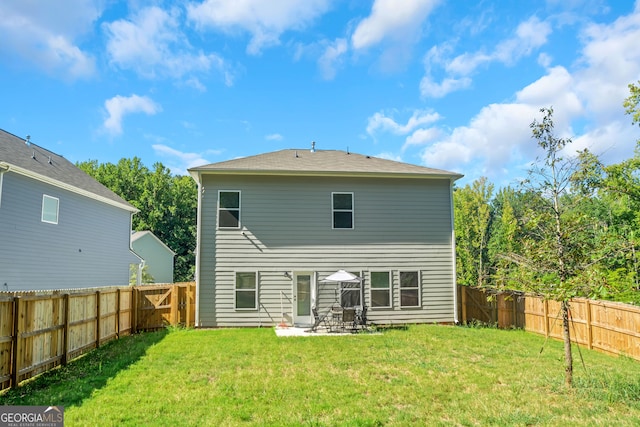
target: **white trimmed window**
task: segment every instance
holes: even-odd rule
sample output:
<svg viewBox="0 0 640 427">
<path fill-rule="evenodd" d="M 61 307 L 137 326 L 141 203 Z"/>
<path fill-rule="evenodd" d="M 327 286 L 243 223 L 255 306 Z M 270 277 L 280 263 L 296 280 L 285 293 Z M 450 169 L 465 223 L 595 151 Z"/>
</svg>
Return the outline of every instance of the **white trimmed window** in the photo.
<svg viewBox="0 0 640 427">
<path fill-rule="evenodd" d="M 235 306 L 236 310 L 256 310 L 258 302 L 258 291 L 257 287 L 258 281 L 257 276 L 258 276 L 257 272 L 235 272 Z"/>
<path fill-rule="evenodd" d="M 370 274 L 370 285 L 371 307 L 374 308 L 391 308 L 392 304 L 391 289 L 391 275 L 389 271 L 372 271 Z"/>
<path fill-rule="evenodd" d="M 347 308 L 357 307 L 362 306 L 361 296 L 362 294 L 361 290 L 362 282 L 350 283 L 344 282 L 340 282 L 340 303 L 342 307 Z M 350 272 L 356 276 L 361 277 L 361 272 Z"/>
<path fill-rule="evenodd" d="M 354 229 L 354 193 L 338 192 L 332 192 L 332 229 Z"/>
<path fill-rule="evenodd" d="M 43 195 L 41 221 L 47 223 L 58 224 L 59 206 L 59 199 L 57 198 L 46 195 Z"/>
<path fill-rule="evenodd" d="M 240 228 L 240 218 L 241 196 L 241 191 L 234 191 L 220 190 L 218 193 L 218 228 L 233 228 L 235 229 Z"/>
<path fill-rule="evenodd" d="M 404 272 L 402 271 L 399 273 L 400 277 L 400 307 L 420 307 L 420 276 L 418 271 L 412 271 Z"/>
</svg>

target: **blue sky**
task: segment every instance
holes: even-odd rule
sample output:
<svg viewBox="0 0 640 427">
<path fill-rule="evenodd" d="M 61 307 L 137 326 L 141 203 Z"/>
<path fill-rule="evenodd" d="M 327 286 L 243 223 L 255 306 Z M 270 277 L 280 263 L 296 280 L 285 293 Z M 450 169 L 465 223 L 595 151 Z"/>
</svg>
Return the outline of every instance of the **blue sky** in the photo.
<svg viewBox="0 0 640 427">
<path fill-rule="evenodd" d="M 313 140 L 319 149 L 340 149 L 463 173 L 462 185 L 485 175 L 498 186 L 514 184 L 539 153 L 528 126 L 543 107 L 554 106 L 557 135 L 574 138 L 567 155 L 588 147 L 608 164 L 631 157 L 640 131 L 624 113 L 622 102 L 629 93 L 627 84 L 640 80 L 640 2 L 609 0 L 485 1 L 403 0 L 203 0 L 167 1 L 12 0 L 0 2 L 0 128 L 30 140 L 75 161 L 117 162 L 120 158 L 139 156 L 148 167 L 159 161 L 179 175 L 189 167 L 287 148 L 308 148 Z"/>
</svg>

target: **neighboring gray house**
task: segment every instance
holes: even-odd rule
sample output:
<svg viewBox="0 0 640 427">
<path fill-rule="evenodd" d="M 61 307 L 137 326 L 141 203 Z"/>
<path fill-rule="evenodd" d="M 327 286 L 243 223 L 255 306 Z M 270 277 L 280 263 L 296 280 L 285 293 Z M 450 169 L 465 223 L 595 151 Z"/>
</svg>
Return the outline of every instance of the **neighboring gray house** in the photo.
<svg viewBox="0 0 640 427">
<path fill-rule="evenodd" d="M 189 171 L 199 186 L 196 270 L 196 325 L 203 327 L 276 325 L 284 319 L 289 324 L 308 325 L 313 322 L 311 307 L 324 311 L 334 304 L 368 306 L 368 319 L 376 324 L 456 322 L 455 253 L 453 229 L 452 184 L 463 175 L 455 173 L 340 151 L 326 150 L 283 150 L 194 168 Z M 364 278 L 363 286 L 328 284 L 321 280 L 341 268 Z"/>
<path fill-rule="evenodd" d="M 173 283 L 174 261 L 175 253 L 150 231 L 133 231 L 131 238 L 131 243 L 133 250 L 144 262 L 140 265 L 148 267 L 146 271 L 153 279 L 153 283 Z"/>
<path fill-rule="evenodd" d="M 138 210 L 61 156 L 0 129 L 0 291 L 64 289 L 128 284 L 129 264 L 141 262 L 130 249 L 131 217 Z"/>
</svg>

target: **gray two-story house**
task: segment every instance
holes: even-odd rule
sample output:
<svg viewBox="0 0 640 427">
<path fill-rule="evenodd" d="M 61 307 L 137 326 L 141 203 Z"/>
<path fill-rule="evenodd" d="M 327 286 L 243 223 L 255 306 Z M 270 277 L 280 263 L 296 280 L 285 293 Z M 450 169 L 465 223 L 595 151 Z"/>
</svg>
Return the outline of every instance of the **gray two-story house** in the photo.
<svg viewBox="0 0 640 427">
<path fill-rule="evenodd" d="M 129 280 L 129 265 L 141 262 L 130 249 L 131 219 L 137 209 L 85 173 L 63 157 L 0 129 L 0 291 L 44 290 L 127 285 Z"/>
<path fill-rule="evenodd" d="M 313 323 L 312 307 L 321 312 L 333 305 L 368 307 L 368 321 L 379 324 L 456 322 L 455 253 L 453 227 L 452 190 L 454 181 L 460 178 L 459 174 L 347 152 L 330 150 L 283 150 L 194 168 L 189 171 L 199 186 L 196 274 L 196 326 L 206 327 L 275 325 L 283 322 L 303 326 Z M 337 270 L 345 270 L 365 279 L 359 283 L 328 283 L 322 280 Z"/>
</svg>

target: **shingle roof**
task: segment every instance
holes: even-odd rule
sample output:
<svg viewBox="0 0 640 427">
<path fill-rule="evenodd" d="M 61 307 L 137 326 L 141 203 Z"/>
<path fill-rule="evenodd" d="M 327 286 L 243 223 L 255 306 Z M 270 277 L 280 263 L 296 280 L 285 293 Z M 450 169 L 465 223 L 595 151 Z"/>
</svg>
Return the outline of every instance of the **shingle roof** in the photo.
<svg viewBox="0 0 640 427">
<path fill-rule="evenodd" d="M 54 186 L 59 183 L 73 191 L 75 190 L 80 193 L 88 193 L 98 199 L 112 203 L 131 211 L 137 211 L 137 209 L 63 157 L 48 150 L 0 129 L 0 163 L 5 163 L 9 165 L 9 171 L 13 165 L 16 172 L 27 171 L 34 178 L 53 182 Z"/>
<path fill-rule="evenodd" d="M 235 173 L 248 174 L 325 175 L 385 175 L 433 177 L 458 179 L 464 175 L 453 172 L 405 163 L 337 150 L 317 150 L 313 152 L 307 149 L 288 149 L 226 161 L 200 166 L 188 170 L 193 173 Z"/>
</svg>

